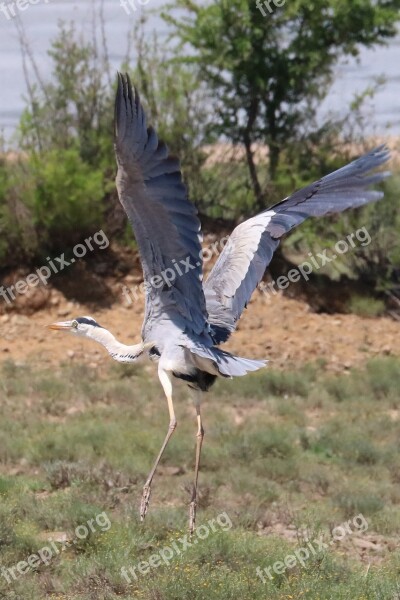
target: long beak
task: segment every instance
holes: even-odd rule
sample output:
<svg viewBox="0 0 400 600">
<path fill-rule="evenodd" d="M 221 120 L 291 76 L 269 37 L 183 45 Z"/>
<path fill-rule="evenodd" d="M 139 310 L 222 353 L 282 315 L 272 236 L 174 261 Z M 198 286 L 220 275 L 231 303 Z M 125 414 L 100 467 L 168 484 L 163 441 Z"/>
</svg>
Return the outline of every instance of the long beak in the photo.
<svg viewBox="0 0 400 600">
<path fill-rule="evenodd" d="M 72 327 L 72 321 L 67 321 L 65 322 L 58 322 L 51 324 L 47 326 L 49 329 L 56 330 L 70 330 Z"/>
</svg>

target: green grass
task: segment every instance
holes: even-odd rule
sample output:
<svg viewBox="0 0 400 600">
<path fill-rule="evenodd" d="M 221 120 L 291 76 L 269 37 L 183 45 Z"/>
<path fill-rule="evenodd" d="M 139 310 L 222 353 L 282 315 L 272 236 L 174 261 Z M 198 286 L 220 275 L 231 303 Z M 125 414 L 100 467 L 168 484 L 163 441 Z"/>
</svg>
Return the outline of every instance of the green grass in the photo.
<svg viewBox="0 0 400 600">
<path fill-rule="evenodd" d="M 356 314 L 362 317 L 368 317 L 372 318 L 380 316 L 385 313 L 385 304 L 383 300 L 376 299 L 371 297 L 366 297 L 357 295 L 353 295 L 350 299 L 347 305 L 347 312 L 351 313 Z"/>
<path fill-rule="evenodd" d="M 193 469 L 196 423 L 185 385 L 176 387 L 176 411 L 179 424 L 154 481 L 150 509 L 145 523 L 140 523 L 137 512 L 143 483 L 161 444 L 168 422 L 166 403 L 156 377 L 138 368 L 111 368 L 102 374 L 86 366 L 63 366 L 52 372 L 6 362 L 0 369 L 0 598 L 25 600 L 62 599 L 105 600 L 135 598 L 148 600 L 227 599 L 392 600 L 400 593 L 398 538 L 400 534 L 400 444 L 398 435 L 400 415 L 400 361 L 390 357 L 369 362 L 362 371 L 333 376 L 314 364 L 288 373 L 269 370 L 232 382 L 220 380 L 202 402 L 206 435 L 203 450 L 197 525 L 210 535 L 142 575 L 136 566 L 162 550 L 186 535 L 187 513 Z M 77 540 L 46 563 L 40 562 L 10 583 L 1 574 L 1 568 L 13 567 L 48 545 L 50 534 Z M 268 567 L 306 546 L 305 533 L 311 541 L 322 536 L 328 546 L 305 561 L 261 581 L 255 569 Z M 333 528 L 361 513 L 368 524 L 368 531 L 355 530 L 341 542 L 330 543 Z M 225 526 L 212 531 L 208 523 L 226 513 Z M 121 574 L 121 567 L 136 567 L 137 579 L 128 573 L 130 583 Z M 88 535 L 77 539 L 76 528 L 86 524 Z M 354 539 L 369 546 L 361 551 Z M 96 522 L 103 515 L 103 528 Z M 90 519 L 95 530 L 89 532 Z M 376 541 L 379 551 L 370 546 Z"/>
</svg>

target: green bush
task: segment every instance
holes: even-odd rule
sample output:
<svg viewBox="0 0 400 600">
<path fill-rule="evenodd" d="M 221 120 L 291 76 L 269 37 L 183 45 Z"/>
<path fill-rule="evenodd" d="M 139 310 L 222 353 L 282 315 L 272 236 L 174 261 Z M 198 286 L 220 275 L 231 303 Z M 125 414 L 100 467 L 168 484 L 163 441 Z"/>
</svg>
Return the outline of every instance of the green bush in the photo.
<svg viewBox="0 0 400 600">
<path fill-rule="evenodd" d="M 374 317 L 381 316 L 385 311 L 385 304 L 382 300 L 376 299 L 368 296 L 366 297 L 356 295 L 351 297 L 347 305 L 348 312 L 356 314 L 363 317 Z"/>
<path fill-rule="evenodd" d="M 60 239 L 64 242 L 69 239 L 76 240 L 87 233 L 95 231 L 101 227 L 102 217 L 102 206 L 101 202 L 105 194 L 102 171 L 93 169 L 88 163 L 83 163 L 77 149 L 70 148 L 66 150 L 55 149 L 33 160 L 33 168 L 36 184 L 34 195 L 34 217 L 43 244 Z"/>
<path fill-rule="evenodd" d="M 23 159 L 16 161 L 4 156 L 0 161 L 0 261 L 5 265 L 17 265 L 36 254 L 38 246 L 36 230 L 34 224 L 33 195 L 33 180 L 29 167 Z"/>
</svg>

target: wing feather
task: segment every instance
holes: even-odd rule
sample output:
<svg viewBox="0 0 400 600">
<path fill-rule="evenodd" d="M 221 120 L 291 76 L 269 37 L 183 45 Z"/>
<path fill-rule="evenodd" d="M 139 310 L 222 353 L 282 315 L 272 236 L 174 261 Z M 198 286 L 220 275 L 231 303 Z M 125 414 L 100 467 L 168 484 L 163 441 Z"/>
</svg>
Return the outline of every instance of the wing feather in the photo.
<svg viewBox="0 0 400 600">
<path fill-rule="evenodd" d="M 200 334 L 207 330 L 207 316 L 202 281 L 201 240 L 201 229 L 195 206 L 187 199 L 187 192 L 182 180 L 179 161 L 169 155 L 167 146 L 159 140 L 154 128 L 147 128 L 145 114 L 137 91 L 133 89 L 128 76 L 118 75 L 118 87 L 115 105 L 115 148 L 118 170 L 116 181 L 120 201 L 132 225 L 139 248 L 146 285 L 146 311 L 142 337 L 148 337 L 156 322 L 174 321 L 189 331 Z M 153 284 L 169 270 L 175 273 L 173 281 L 162 286 Z M 175 264 L 190 260 L 191 269 L 181 274 L 175 269 Z"/>
<path fill-rule="evenodd" d="M 372 170 L 387 162 L 391 154 L 385 146 L 380 146 L 371 152 L 289 196 L 276 205 L 239 225 L 234 230 L 204 285 L 206 301 L 210 325 L 214 332 L 214 338 L 217 343 L 226 341 L 234 329 L 254 290 L 260 281 L 282 236 L 311 216 L 317 217 L 332 213 L 338 213 L 350 208 L 358 207 L 382 198 L 384 192 L 368 189 L 372 185 L 380 182 L 391 173 L 383 172 L 367 175 Z"/>
</svg>

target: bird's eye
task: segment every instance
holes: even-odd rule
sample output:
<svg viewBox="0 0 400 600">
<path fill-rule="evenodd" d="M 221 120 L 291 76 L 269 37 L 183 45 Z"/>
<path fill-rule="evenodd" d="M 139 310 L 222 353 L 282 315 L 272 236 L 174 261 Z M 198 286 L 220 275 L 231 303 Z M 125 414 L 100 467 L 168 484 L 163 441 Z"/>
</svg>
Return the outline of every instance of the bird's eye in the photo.
<svg viewBox="0 0 400 600">
<path fill-rule="evenodd" d="M 75 319 L 71 324 L 72 328 L 77 329 L 78 327 L 78 323 Z"/>
</svg>

